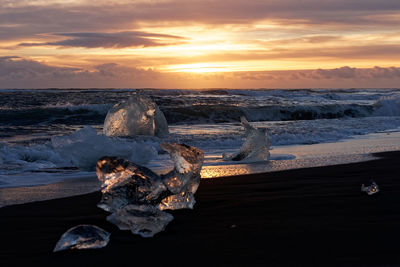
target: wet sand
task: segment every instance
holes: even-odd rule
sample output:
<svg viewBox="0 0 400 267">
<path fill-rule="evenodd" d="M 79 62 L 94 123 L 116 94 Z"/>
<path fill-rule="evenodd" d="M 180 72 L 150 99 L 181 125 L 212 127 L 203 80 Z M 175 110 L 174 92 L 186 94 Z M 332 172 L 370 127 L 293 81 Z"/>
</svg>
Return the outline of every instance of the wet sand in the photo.
<svg viewBox="0 0 400 267">
<path fill-rule="evenodd" d="M 93 177 L 77 178 L 73 178 L 50 184 L 42 185 L 38 186 L 22 187 L 0 188 L 0 208 L 4 206 L 40 201 L 72 196 L 81 195 L 94 192 L 100 190 L 101 184 L 95 174 Z"/>
<path fill-rule="evenodd" d="M 36 264 L 43 266 L 152 266 L 160 265 L 167 266 L 220 265 L 259 266 L 400 266 L 400 152 L 379 153 L 380 159 L 358 163 L 321 167 L 203 180 L 196 195 L 196 204 L 194 210 L 173 211 L 174 218 L 165 231 L 147 239 L 133 235 L 128 231 L 120 231 L 104 219 L 109 214 L 95 206 L 101 197 L 99 192 L 73 197 L 9 206 L 0 209 L 0 266 L 22 266 Z M 52 253 L 53 248 L 60 237 L 67 229 L 79 224 L 94 224 L 111 232 L 111 240 L 107 247 L 97 250 L 80 250 Z M 382 191 L 372 196 L 360 192 L 361 183 L 369 183 L 370 179 L 374 179 Z"/>
</svg>

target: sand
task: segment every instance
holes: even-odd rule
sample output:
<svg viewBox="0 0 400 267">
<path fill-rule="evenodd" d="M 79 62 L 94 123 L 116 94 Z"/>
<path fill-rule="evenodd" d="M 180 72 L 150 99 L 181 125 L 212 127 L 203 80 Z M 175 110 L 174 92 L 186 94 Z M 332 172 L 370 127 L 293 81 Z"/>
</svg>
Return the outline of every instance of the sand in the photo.
<svg viewBox="0 0 400 267">
<path fill-rule="evenodd" d="M 133 235 L 128 231 L 120 231 L 104 219 L 108 214 L 95 206 L 101 197 L 99 192 L 79 196 L 4 207 L 0 209 L 0 266 L 25 266 L 36 264 L 43 266 L 146 266 L 164 265 L 168 266 L 219 265 L 259 266 L 400 266 L 400 151 L 380 154 L 381 158 L 373 161 L 340 165 L 203 180 L 196 195 L 197 204 L 193 210 L 183 210 L 171 212 L 175 217 L 165 231 L 147 239 Z M 80 224 L 94 224 L 111 232 L 111 240 L 107 247 L 97 250 L 78 250 L 53 253 L 53 248 L 60 237 L 68 228 Z M 370 179 L 374 179 L 382 191 L 372 196 L 360 192 L 361 183 L 369 183 Z"/>
</svg>

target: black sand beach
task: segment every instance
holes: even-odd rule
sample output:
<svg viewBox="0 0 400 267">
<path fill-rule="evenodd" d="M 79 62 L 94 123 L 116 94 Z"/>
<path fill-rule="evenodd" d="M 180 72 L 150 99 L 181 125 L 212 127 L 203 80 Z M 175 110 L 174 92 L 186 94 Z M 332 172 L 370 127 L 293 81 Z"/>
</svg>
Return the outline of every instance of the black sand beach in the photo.
<svg viewBox="0 0 400 267">
<path fill-rule="evenodd" d="M 108 214 L 95 206 L 101 197 L 99 192 L 80 196 L 5 207 L 0 209 L 0 266 L 28 266 L 33 264 L 43 266 L 151 266 L 234 265 L 249 266 L 253 265 L 270 266 L 400 266 L 400 151 L 378 154 L 383 158 L 367 162 L 233 177 L 218 179 L 203 179 L 196 195 L 195 210 L 183 210 L 171 212 L 175 217 L 165 231 L 152 238 L 146 239 L 133 235 L 128 231 L 120 231 L 104 219 Z M 99 250 L 66 251 L 57 253 L 52 252 L 57 241 L 66 230 L 78 224 L 94 224 L 111 232 L 111 240 L 107 247 Z M 367 183 L 374 178 L 382 191 L 371 196 L 359 191 L 362 183 Z"/>
</svg>

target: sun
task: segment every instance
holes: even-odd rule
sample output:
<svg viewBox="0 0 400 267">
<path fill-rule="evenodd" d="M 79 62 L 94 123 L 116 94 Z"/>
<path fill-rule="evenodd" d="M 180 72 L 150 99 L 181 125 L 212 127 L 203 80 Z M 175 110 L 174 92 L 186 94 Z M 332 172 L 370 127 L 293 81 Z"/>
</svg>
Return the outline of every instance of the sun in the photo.
<svg viewBox="0 0 400 267">
<path fill-rule="evenodd" d="M 166 68 L 166 71 L 171 72 L 180 72 L 199 73 L 222 72 L 232 71 L 231 70 L 231 66 L 229 65 L 210 63 L 195 63 L 193 64 L 186 64 L 176 65 L 170 66 Z"/>
</svg>

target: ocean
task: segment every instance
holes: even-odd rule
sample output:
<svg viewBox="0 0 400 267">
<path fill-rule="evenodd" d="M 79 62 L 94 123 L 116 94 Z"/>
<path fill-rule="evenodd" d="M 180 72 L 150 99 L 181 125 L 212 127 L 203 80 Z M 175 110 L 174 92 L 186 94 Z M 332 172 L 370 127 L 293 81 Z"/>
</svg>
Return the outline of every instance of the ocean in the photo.
<svg viewBox="0 0 400 267">
<path fill-rule="evenodd" d="M 163 111 L 169 126 L 169 136 L 162 139 L 156 137 L 108 138 L 102 135 L 103 122 L 109 109 L 115 104 L 124 100 L 139 90 L 131 89 L 49 89 L 25 90 L 3 89 L 0 93 L 0 187 L 31 186 L 52 183 L 68 178 L 78 178 L 94 176 L 94 159 L 107 155 L 120 155 L 159 172 L 167 171 L 172 165 L 167 154 L 163 153 L 159 146 L 160 142 L 176 142 L 198 147 L 205 152 L 206 158 L 202 173 L 203 178 L 305 167 L 309 167 L 350 162 L 371 159 L 368 153 L 400 149 L 400 89 L 358 89 L 244 90 L 222 89 L 192 90 L 174 90 L 140 89 L 140 93 L 149 96 Z M 245 116 L 253 126 L 266 128 L 271 141 L 271 160 L 267 162 L 226 162 L 221 159 L 223 153 L 233 153 L 239 149 L 244 140 L 244 131 L 240 123 L 240 116 Z"/>
</svg>

